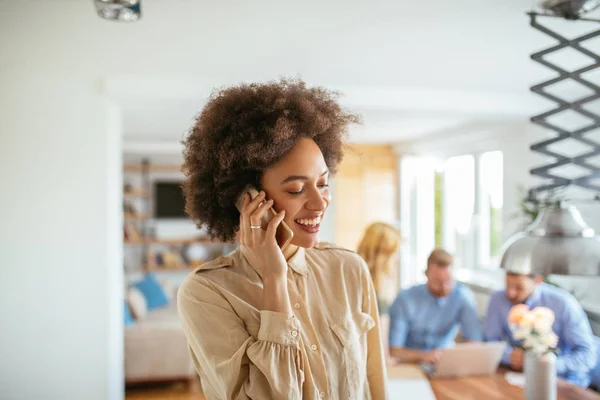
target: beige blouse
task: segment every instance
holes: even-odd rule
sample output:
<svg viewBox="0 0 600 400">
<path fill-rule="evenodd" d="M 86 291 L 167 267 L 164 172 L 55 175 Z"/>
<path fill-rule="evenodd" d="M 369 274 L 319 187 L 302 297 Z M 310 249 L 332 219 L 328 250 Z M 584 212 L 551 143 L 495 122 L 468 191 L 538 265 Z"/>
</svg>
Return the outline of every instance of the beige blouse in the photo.
<svg viewBox="0 0 600 400">
<path fill-rule="evenodd" d="M 289 317 L 282 313 L 261 310 L 262 298 L 262 280 L 238 249 L 228 255 L 202 265 L 186 278 L 178 293 L 178 307 L 196 369 L 201 378 L 203 390 L 207 399 L 341 399 L 387 399 L 386 374 L 375 293 L 366 264 L 356 253 L 326 244 L 310 249 L 300 248 L 289 260 L 288 289 L 295 316 Z"/>
</svg>

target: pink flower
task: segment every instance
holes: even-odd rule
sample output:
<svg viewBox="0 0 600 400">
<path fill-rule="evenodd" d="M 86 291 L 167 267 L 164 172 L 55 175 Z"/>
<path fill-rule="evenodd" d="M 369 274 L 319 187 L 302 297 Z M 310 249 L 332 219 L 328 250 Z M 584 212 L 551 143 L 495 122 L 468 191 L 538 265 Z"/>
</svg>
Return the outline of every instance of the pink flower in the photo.
<svg viewBox="0 0 600 400">
<path fill-rule="evenodd" d="M 522 316 L 519 322 L 518 326 L 524 329 L 528 329 L 530 330 L 534 328 L 535 320 L 535 316 L 532 312 L 527 312 L 522 315 Z"/>
<path fill-rule="evenodd" d="M 512 307 L 509 313 L 508 318 L 509 325 L 519 325 L 523 317 L 529 312 L 529 308 L 527 305 L 521 304 L 517 304 Z"/>
<path fill-rule="evenodd" d="M 526 305 L 520 304 L 512 307 L 509 313 L 508 319 L 513 335 L 516 340 L 523 340 L 523 347 L 528 350 L 531 350 L 539 354 L 544 354 L 557 346 L 558 338 L 552 330 L 552 326 L 555 319 L 554 311 L 546 307 L 537 307 L 530 311 Z"/>
<path fill-rule="evenodd" d="M 552 331 L 552 325 L 551 321 L 545 318 L 541 318 L 537 317 L 539 318 L 535 318 L 533 325 L 534 330 L 539 334 L 544 334 Z"/>
<path fill-rule="evenodd" d="M 555 319 L 555 315 L 553 311 L 549 308 L 545 307 L 537 307 L 532 310 L 532 312 L 536 317 L 536 319 L 543 319 L 547 320 L 551 327 Z"/>
</svg>

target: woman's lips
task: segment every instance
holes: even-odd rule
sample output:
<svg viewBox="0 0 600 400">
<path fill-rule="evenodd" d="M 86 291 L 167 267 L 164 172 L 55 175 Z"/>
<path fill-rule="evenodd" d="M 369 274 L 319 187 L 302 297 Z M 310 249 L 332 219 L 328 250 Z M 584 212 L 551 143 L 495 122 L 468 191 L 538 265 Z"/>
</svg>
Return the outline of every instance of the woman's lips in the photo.
<svg viewBox="0 0 600 400">
<path fill-rule="evenodd" d="M 304 225 L 297 222 L 294 223 L 301 229 L 309 233 L 319 233 L 320 223 L 313 226 L 311 225 Z"/>
</svg>

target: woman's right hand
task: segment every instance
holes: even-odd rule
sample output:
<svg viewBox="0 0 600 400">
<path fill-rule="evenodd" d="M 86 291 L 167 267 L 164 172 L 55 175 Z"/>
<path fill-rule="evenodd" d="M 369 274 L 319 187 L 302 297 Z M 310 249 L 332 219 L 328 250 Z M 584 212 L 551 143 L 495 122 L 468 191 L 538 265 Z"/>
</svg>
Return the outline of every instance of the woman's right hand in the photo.
<svg viewBox="0 0 600 400">
<path fill-rule="evenodd" d="M 287 273 L 287 263 L 283 254 L 276 240 L 276 230 L 286 214 L 284 209 L 273 217 L 266 228 L 251 228 L 251 226 L 261 226 L 263 216 L 273 204 L 272 200 L 265 201 L 265 192 L 261 191 L 253 200 L 247 192 L 244 196 L 240 218 L 240 239 L 242 252 L 250 263 L 259 273 L 263 281 L 271 279 L 277 280 L 286 277 Z"/>
</svg>

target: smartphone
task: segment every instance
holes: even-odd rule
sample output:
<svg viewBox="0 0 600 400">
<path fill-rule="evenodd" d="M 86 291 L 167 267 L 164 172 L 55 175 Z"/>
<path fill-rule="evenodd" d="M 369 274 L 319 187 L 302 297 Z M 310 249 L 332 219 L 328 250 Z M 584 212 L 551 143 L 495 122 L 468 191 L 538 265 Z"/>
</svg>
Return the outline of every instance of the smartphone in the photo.
<svg viewBox="0 0 600 400">
<path fill-rule="evenodd" d="M 293 232 L 285 222 L 286 221 L 281 221 L 277 229 L 276 234 L 276 239 L 281 250 L 284 250 L 290 243 L 293 237 Z M 237 209 L 241 213 L 243 201 L 243 198 L 248 192 L 253 200 L 259 193 L 257 189 L 252 186 L 248 186 L 243 192 L 239 198 L 236 204 Z M 267 226 L 271 220 L 277 213 L 273 207 L 269 207 L 269 208 L 263 215 L 262 222 L 262 226 L 265 230 Z"/>
</svg>

